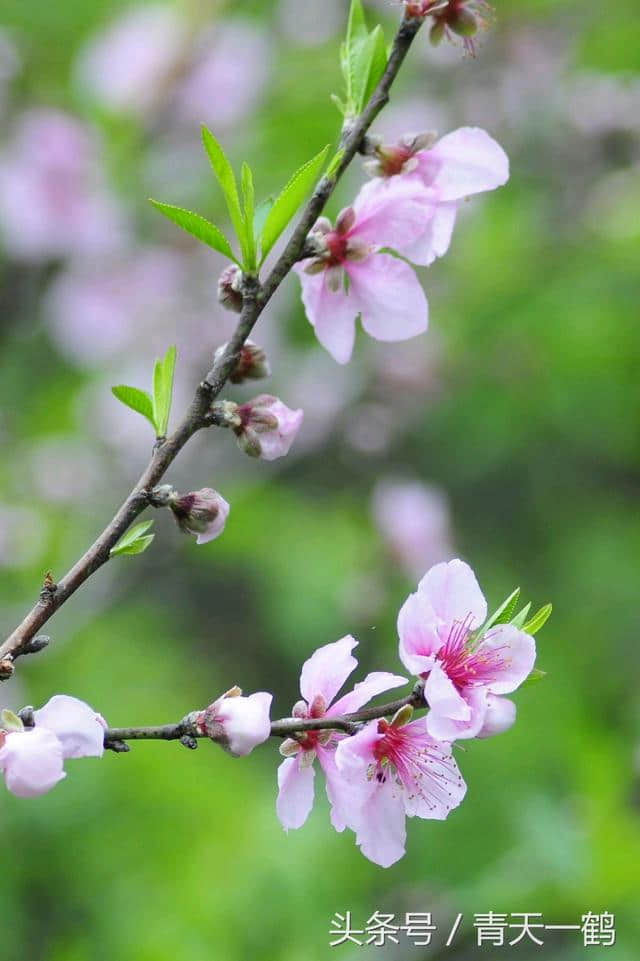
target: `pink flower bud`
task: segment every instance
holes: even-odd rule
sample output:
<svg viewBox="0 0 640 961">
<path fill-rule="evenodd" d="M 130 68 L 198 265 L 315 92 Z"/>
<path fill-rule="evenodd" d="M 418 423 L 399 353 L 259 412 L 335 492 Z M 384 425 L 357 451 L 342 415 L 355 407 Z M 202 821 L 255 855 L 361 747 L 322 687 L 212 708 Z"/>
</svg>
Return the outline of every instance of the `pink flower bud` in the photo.
<svg viewBox="0 0 640 961">
<path fill-rule="evenodd" d="M 208 488 L 204 488 L 200 490 L 171 498 L 168 505 L 173 512 L 175 518 L 181 530 L 186 533 L 197 535 L 197 544 L 204 544 L 216 538 L 223 532 L 230 509 L 229 503 L 215 490 Z"/>
<path fill-rule="evenodd" d="M 259 744 L 268 739 L 271 730 L 270 711 L 272 695 L 266 692 L 258 692 L 248 696 L 242 696 L 239 688 L 233 688 L 214 702 L 196 718 L 196 722 L 200 730 L 234 756 L 246 756 Z"/>
<path fill-rule="evenodd" d="M 237 265 L 231 264 L 221 273 L 218 283 L 218 301 L 226 308 L 239 314 L 242 310 L 243 303 L 242 288 L 243 273 Z"/>
<path fill-rule="evenodd" d="M 265 350 L 248 339 L 241 349 L 238 363 L 229 378 L 231 383 L 240 384 L 247 380 L 256 380 L 271 376 L 271 370 Z M 216 358 L 224 350 L 223 346 L 216 351 Z"/>
<path fill-rule="evenodd" d="M 267 460 L 274 460 L 287 454 L 300 428 L 303 418 L 303 410 L 292 410 L 277 398 L 271 395 L 261 395 L 238 408 L 238 412 L 243 424 L 236 431 L 239 445 L 247 454 Z"/>
</svg>

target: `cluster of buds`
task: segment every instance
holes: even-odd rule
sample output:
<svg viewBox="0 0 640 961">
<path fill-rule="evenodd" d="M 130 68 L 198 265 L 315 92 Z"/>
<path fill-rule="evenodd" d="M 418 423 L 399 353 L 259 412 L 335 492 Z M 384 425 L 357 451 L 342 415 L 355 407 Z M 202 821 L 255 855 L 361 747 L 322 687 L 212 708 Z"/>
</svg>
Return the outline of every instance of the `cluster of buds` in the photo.
<svg viewBox="0 0 640 961">
<path fill-rule="evenodd" d="M 240 384 L 247 380 L 257 380 L 271 376 L 271 370 L 265 350 L 250 340 L 246 340 L 241 349 L 237 364 L 228 379 L 232 384 Z M 218 361 L 223 355 L 229 345 L 225 343 L 216 350 L 213 360 Z"/>
<path fill-rule="evenodd" d="M 466 49 L 473 53 L 473 38 L 481 28 L 485 28 L 491 8 L 485 0 L 407 0 L 406 5 L 407 15 L 411 17 L 431 17 L 430 41 L 435 45 L 439 44 L 443 38 L 452 39 L 452 34 L 463 38 Z"/>
<path fill-rule="evenodd" d="M 166 507 L 170 509 L 180 529 L 185 533 L 195 535 L 199 544 L 204 544 L 218 537 L 223 532 L 230 509 L 229 503 L 216 491 L 210 488 L 205 488 L 181 495 L 170 485 L 163 485 L 153 490 L 150 500 L 151 505 L 155 507 Z"/>
<path fill-rule="evenodd" d="M 300 428 L 303 418 L 303 410 L 291 410 L 275 396 L 263 394 L 241 405 L 228 401 L 215 404 L 213 410 L 222 426 L 230 427 L 234 432 L 239 446 L 247 455 L 265 460 L 274 460 L 287 454 Z"/>
</svg>

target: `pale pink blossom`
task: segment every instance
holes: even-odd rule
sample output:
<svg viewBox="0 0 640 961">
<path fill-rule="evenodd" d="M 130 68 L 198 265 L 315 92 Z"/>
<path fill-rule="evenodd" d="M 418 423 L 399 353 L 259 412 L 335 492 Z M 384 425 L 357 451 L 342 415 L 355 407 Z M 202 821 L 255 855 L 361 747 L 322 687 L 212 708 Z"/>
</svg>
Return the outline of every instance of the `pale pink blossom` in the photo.
<svg viewBox="0 0 640 961">
<path fill-rule="evenodd" d="M 405 854 L 406 829 L 405 820 L 407 816 L 443 820 L 465 798 L 466 786 L 451 753 L 451 745 L 434 740 L 427 731 L 425 717 L 402 725 L 401 711 L 391 723 L 385 720 L 372 721 L 353 737 L 344 738 L 337 745 L 335 761 L 338 772 L 350 786 L 346 823 L 356 834 L 356 841 L 367 858 L 383 867 L 389 867 Z"/>
<path fill-rule="evenodd" d="M 302 409 L 292 410 L 276 397 L 269 395 L 261 395 L 238 407 L 237 416 L 240 420 L 240 425 L 236 430 L 238 442 L 242 449 L 251 456 L 270 461 L 287 455 L 301 426 L 304 415 Z"/>
<path fill-rule="evenodd" d="M 36 728 L 45 728 L 54 733 L 62 745 L 64 759 L 87 757 L 102 757 L 104 750 L 104 733 L 107 727 L 105 720 L 83 701 L 67 695 L 55 695 L 40 709 L 33 712 Z"/>
<path fill-rule="evenodd" d="M 477 642 L 472 635 L 487 618 L 487 605 L 471 568 L 459 559 L 434 566 L 422 579 L 416 593 L 411 594 L 401 609 L 398 618 L 399 648 L 400 658 L 407 669 L 425 679 L 424 697 L 430 708 L 426 722 L 429 733 L 436 738 L 448 741 L 507 730 L 515 718 L 514 710 L 494 701 L 493 697 L 513 692 L 527 677 L 533 668 L 536 655 L 535 640 L 529 635 L 508 623 L 489 629 Z"/>
<path fill-rule="evenodd" d="M 325 775 L 327 793 L 331 806 L 331 821 L 336 830 L 341 831 L 346 827 L 350 793 L 349 785 L 340 775 L 335 765 L 335 752 L 337 743 L 343 735 L 335 731 L 306 731 L 300 740 L 286 740 L 281 749 L 286 756 L 278 770 L 279 791 L 276 808 L 279 819 L 286 830 L 299 828 L 305 823 L 313 806 L 314 796 L 314 762 L 316 757 Z M 303 699 L 294 706 L 292 715 L 298 718 L 329 718 L 357 711 L 373 697 L 383 692 L 406 683 L 405 678 L 385 672 L 374 672 L 355 685 L 352 691 L 335 700 L 337 694 L 357 665 L 357 659 L 350 654 L 358 642 L 350 635 L 320 648 L 303 664 L 300 681 L 300 691 Z"/>
<path fill-rule="evenodd" d="M 235 19 L 226 22 L 220 21 L 200 33 L 192 65 L 183 80 L 179 82 L 175 95 L 176 106 L 182 120 L 191 126 L 204 123 L 216 130 L 242 121 L 258 103 L 266 90 L 272 59 L 269 41 L 264 32 L 248 19 Z"/>
<path fill-rule="evenodd" d="M 76 84 L 84 96 L 88 96 L 112 110 L 134 113 L 144 118 L 165 99 L 174 74 L 185 54 L 189 31 L 185 21 L 171 5 L 163 3 L 152 3 L 131 8 L 89 40 L 80 53 L 75 68 Z"/>
<path fill-rule="evenodd" d="M 450 558 L 452 553 L 450 512 L 446 496 L 441 490 L 418 481 L 386 480 L 377 484 L 372 497 L 372 509 L 375 522 L 394 557 L 412 579 L 419 577 L 422 572 L 433 564 Z"/>
<path fill-rule="evenodd" d="M 223 532 L 230 509 L 229 503 L 216 491 L 210 488 L 204 488 L 197 491 L 188 493 L 181 496 L 176 495 L 170 498 L 168 504 L 180 528 L 186 533 L 195 534 L 197 544 L 205 544 L 217 538 Z"/>
<path fill-rule="evenodd" d="M 43 728 L 36 728 L 6 734 L 0 750 L 0 770 L 3 774 L 7 788 L 15 795 L 22 798 L 35 797 L 49 791 L 62 779 L 66 776 L 63 767 L 63 753 L 62 744 L 53 732 Z"/>
<path fill-rule="evenodd" d="M 449 248 L 455 223 L 458 201 L 470 195 L 495 189 L 505 184 L 509 177 L 509 160 L 503 149 L 482 129 L 475 127 L 462 127 L 437 140 L 433 134 L 407 135 L 394 145 L 380 145 L 375 148 L 376 158 L 367 162 L 369 172 L 378 175 L 361 189 L 361 196 L 365 202 L 373 202 L 376 197 L 385 199 L 390 204 L 400 188 L 404 191 L 412 182 L 416 190 L 423 189 L 423 201 L 433 206 L 432 216 L 426 221 L 419 236 L 405 239 L 397 251 L 414 263 L 427 265 L 445 254 Z"/>
<path fill-rule="evenodd" d="M 0 241 L 15 258 L 36 261 L 72 255 L 103 254 L 119 246 L 125 237 L 123 217 L 106 185 L 101 167 L 99 150 L 90 131 L 72 116 L 54 110 L 34 109 L 21 114 L 12 137 L 0 155 Z"/>
<path fill-rule="evenodd" d="M 42 708 L 34 712 L 35 727 L 24 728 L 21 721 L 14 717 L 9 730 L 0 730 L 0 770 L 3 774 L 7 788 L 18 797 L 35 797 L 52 789 L 65 775 L 63 764 L 65 759 L 88 757 L 101 757 L 104 750 L 104 734 L 107 726 L 103 718 L 84 702 L 66 695 L 56 695 Z"/>
<path fill-rule="evenodd" d="M 382 253 L 380 248 L 390 248 L 400 253 L 423 235 L 437 208 L 432 196 L 417 182 L 398 183 L 392 191 L 384 189 L 361 191 L 353 206 L 341 211 L 334 228 L 325 217 L 320 218 L 310 236 L 310 242 L 317 251 L 317 255 L 294 266 L 302 285 L 302 297 L 308 319 L 314 327 L 319 341 L 338 363 L 347 363 L 352 355 L 355 340 L 356 318 L 360 316 L 363 328 L 370 336 L 382 341 L 405 340 L 424 332 L 428 325 L 428 306 L 424 292 L 412 268 L 403 260 L 388 253 Z"/>
<path fill-rule="evenodd" d="M 269 739 L 271 727 L 270 714 L 272 695 L 266 692 L 257 692 L 248 696 L 243 696 L 239 688 L 232 688 L 199 714 L 196 721 L 201 731 L 218 743 L 234 756 L 246 756 L 258 745 Z"/>
</svg>

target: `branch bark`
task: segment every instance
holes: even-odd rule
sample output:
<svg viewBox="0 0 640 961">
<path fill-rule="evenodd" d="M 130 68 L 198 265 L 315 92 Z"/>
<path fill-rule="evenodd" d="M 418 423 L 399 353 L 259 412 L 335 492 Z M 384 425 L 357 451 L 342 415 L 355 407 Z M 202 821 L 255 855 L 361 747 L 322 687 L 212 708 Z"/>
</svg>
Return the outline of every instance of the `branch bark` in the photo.
<svg viewBox="0 0 640 961">
<path fill-rule="evenodd" d="M 307 236 L 332 194 L 340 178 L 358 152 L 364 136 L 389 99 L 389 92 L 408 51 L 423 21 L 405 15 L 395 37 L 386 69 L 364 112 L 344 126 L 340 143 L 340 160 L 332 174 L 321 178 L 285 248 L 262 285 L 255 277 L 244 277 L 243 306 L 238 324 L 225 350 L 199 385 L 187 413 L 173 434 L 159 442 L 147 467 L 133 489 L 112 519 L 93 544 L 58 583 L 46 583 L 36 603 L 20 624 L 0 647 L 0 681 L 12 675 L 14 661 L 23 654 L 33 652 L 32 640 L 40 629 L 89 577 L 109 560 L 111 550 L 133 522 L 149 504 L 149 495 L 194 433 L 212 424 L 207 415 L 212 402 L 220 393 L 237 363 L 242 347 L 266 305 L 302 254 Z"/>
<path fill-rule="evenodd" d="M 392 715 L 405 706 L 425 708 L 423 683 L 418 682 L 409 695 L 384 704 L 363 709 L 354 713 L 332 717 L 302 719 L 291 717 L 273 721 L 271 725 L 271 736 L 285 738 L 309 731 L 328 730 L 336 730 L 351 734 L 355 733 L 363 723 Z M 179 740 L 185 742 L 187 747 L 193 747 L 190 740 L 209 737 L 200 731 L 193 719 L 194 715 L 188 715 L 180 721 L 174 724 L 140 727 L 109 728 L 105 733 L 105 748 L 121 752 L 125 743 L 134 740 L 163 740 L 168 741 Z"/>
</svg>

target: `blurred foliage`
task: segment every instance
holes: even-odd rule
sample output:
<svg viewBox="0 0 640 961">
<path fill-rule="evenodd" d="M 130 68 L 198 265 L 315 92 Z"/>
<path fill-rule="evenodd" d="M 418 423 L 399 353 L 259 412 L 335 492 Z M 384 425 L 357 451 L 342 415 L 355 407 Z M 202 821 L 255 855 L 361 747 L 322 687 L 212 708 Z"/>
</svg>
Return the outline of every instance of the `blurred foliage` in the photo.
<svg viewBox="0 0 640 961">
<path fill-rule="evenodd" d="M 317 646 L 350 632 L 359 637 L 361 669 L 396 669 L 395 615 L 413 584 L 389 555 L 370 517 L 369 500 L 374 481 L 385 474 L 410 474 L 447 490 L 459 553 L 472 563 L 493 606 L 519 584 L 536 607 L 551 599 L 555 614 L 539 637 L 539 664 L 549 676 L 517 697 L 519 722 L 507 736 L 468 745 L 458 759 L 470 789 L 466 801 L 445 823 L 409 822 L 408 854 L 387 872 L 361 858 L 350 835 L 331 831 L 319 776 L 317 807 L 305 828 L 285 836 L 274 815 L 277 745 L 268 744 L 242 763 L 203 743 L 194 753 L 174 744 L 139 744 L 127 755 L 70 764 L 68 779 L 48 796 L 25 803 L 3 792 L 2 961 L 157 961 L 262 958 L 276 961 L 329 958 L 329 921 L 348 908 L 359 922 L 378 911 L 432 910 L 443 929 L 460 910 L 466 919 L 457 949 L 385 949 L 388 957 L 474 957 L 472 912 L 542 911 L 550 922 L 572 923 L 588 910 L 618 914 L 617 946 L 585 949 L 576 935 L 549 934 L 544 948 L 507 949 L 519 957 L 635 959 L 640 945 L 640 798 L 637 616 L 640 464 L 640 344 L 639 113 L 616 119 L 618 102 L 640 71 L 640 31 L 635 0 L 609 6 L 568 0 L 503 0 L 475 61 L 417 42 L 390 109 L 421 101 L 426 121 L 487 125 L 512 156 L 510 186 L 470 205 L 447 257 L 424 272 L 433 329 L 410 348 L 425 358 L 424 382 L 406 391 L 385 378 L 385 353 L 359 339 L 348 394 L 326 435 L 279 467 L 211 459 L 229 437 L 198 438 L 179 480 L 195 488 L 219 469 L 233 511 L 223 538 L 199 550 L 159 516 L 155 544 L 143 557 L 121 558 L 69 603 L 48 626 L 55 642 L 45 654 L 20 662 L 18 677 L 0 690 L 6 704 L 41 703 L 60 690 L 86 699 L 115 725 L 174 721 L 232 685 L 275 691 L 275 716 L 287 715 L 296 698 L 300 664 Z M 6 508 L 25 510 L 17 544 L 1 550 L 0 608 L 7 633 L 31 603 L 46 569 L 59 574 L 80 554 L 134 480 L 147 452 L 119 446 L 95 412 L 90 386 L 123 382 L 117 360 L 83 368 L 59 345 L 42 311 L 43 300 L 62 263 L 25 264 L 6 250 L 0 261 L 0 497 Z M 1 19 L 22 58 L 3 123 L 30 105 L 61 107 L 98 127 L 111 183 L 127 207 L 141 242 L 180 244 L 173 231 L 144 202 L 158 184 L 148 171 L 164 129 L 100 107 L 69 79 L 76 56 L 90 34 L 115 19 L 128 4 L 4 0 Z M 339 89 L 336 33 L 300 47 L 283 5 L 256 0 L 241 7 L 270 41 L 271 76 L 252 112 L 221 136 L 234 159 L 249 158 L 263 197 L 337 134 L 339 118 L 327 95 Z M 279 385 L 287 385 L 318 351 L 291 279 L 272 310 L 286 347 L 272 359 Z M 178 134 L 192 152 L 191 177 L 165 181 L 161 200 L 193 204 L 223 224 L 222 201 L 210 183 L 195 126 Z M 33 454 L 50 440 L 78 443 L 77 485 L 68 495 L 49 493 L 62 464 Z M 382 407 L 392 419 L 386 444 L 358 444 L 354 424 Z M 238 14 L 239 4 L 185 2 L 181 8 L 197 24 Z M 173 338 L 154 343 L 143 332 L 128 349 L 145 367 Z M 327 365 L 307 389 L 331 394 L 343 373 Z M 330 207 L 335 215 L 361 181 L 352 171 Z M 212 336 L 185 381 L 189 390 L 218 341 Z M 376 6 L 388 28 L 398 18 L 396 5 Z M 342 956 L 381 956 L 383 949 L 340 949 Z M 580 100 L 576 83 L 592 83 Z M 600 104 L 603 81 L 611 101 Z"/>
</svg>

